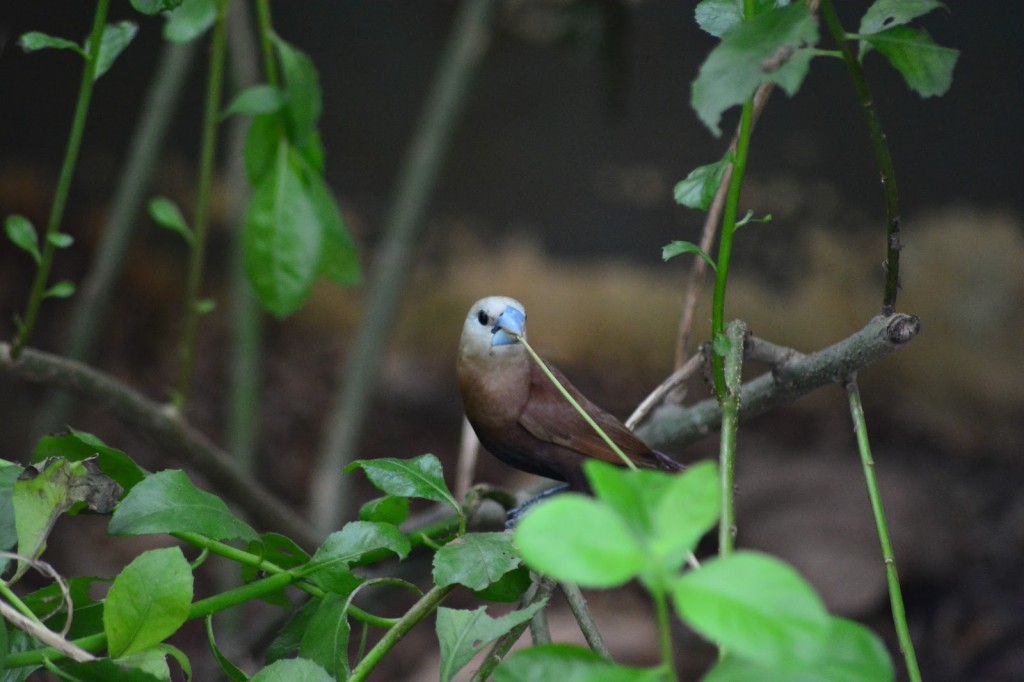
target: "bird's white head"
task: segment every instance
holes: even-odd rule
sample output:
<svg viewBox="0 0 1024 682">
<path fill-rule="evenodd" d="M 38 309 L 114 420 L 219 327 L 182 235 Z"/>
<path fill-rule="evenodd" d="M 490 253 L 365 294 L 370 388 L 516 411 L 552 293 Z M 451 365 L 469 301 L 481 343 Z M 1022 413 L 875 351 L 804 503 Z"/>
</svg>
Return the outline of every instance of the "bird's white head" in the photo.
<svg viewBox="0 0 1024 682">
<path fill-rule="evenodd" d="M 477 355 L 491 354 L 492 349 L 516 344 L 516 336 L 526 337 L 525 325 L 526 317 L 523 305 L 514 299 L 502 296 L 491 296 L 482 299 L 473 304 L 468 313 L 463 328 L 460 346 L 462 352 Z"/>
</svg>

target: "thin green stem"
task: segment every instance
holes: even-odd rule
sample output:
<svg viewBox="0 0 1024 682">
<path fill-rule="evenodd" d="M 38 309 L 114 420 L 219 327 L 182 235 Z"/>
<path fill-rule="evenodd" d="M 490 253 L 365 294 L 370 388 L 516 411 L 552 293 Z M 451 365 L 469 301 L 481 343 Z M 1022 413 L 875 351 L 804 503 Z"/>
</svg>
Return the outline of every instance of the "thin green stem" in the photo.
<svg viewBox="0 0 1024 682">
<path fill-rule="evenodd" d="M 33 612 L 28 607 L 10 588 L 6 583 L 0 581 L 0 596 L 4 597 L 17 611 L 36 624 L 45 627 L 37 615 Z"/>
<path fill-rule="evenodd" d="M 902 246 L 900 235 L 901 222 L 898 191 L 894 165 L 884 132 L 861 63 L 840 23 L 831 0 L 820 0 L 820 14 L 845 63 L 864 113 L 872 145 L 880 172 L 886 207 L 886 279 L 883 298 L 882 315 L 888 315 L 894 313 L 899 286 L 899 259 Z"/>
<path fill-rule="evenodd" d="M 273 32 L 269 0 L 258 0 L 256 4 L 258 30 L 265 71 L 268 84 L 277 87 L 280 82 L 274 55 L 272 38 Z"/>
<path fill-rule="evenodd" d="M 722 432 L 720 440 L 720 490 L 722 511 L 719 526 L 719 556 L 725 556 L 731 553 L 734 547 L 736 532 L 734 489 L 736 450 L 742 387 L 742 367 L 745 341 L 747 329 L 745 324 L 738 320 L 730 323 L 726 331 L 726 337 L 729 341 L 729 350 L 725 357 L 724 376 L 727 397 L 721 402 L 722 410 Z"/>
<path fill-rule="evenodd" d="M 716 339 L 725 332 L 724 314 L 726 290 L 730 268 L 733 238 L 736 228 L 739 198 L 745 173 L 753 122 L 753 99 L 749 99 L 743 105 L 741 114 L 740 125 L 724 209 L 722 227 L 717 258 L 712 306 L 712 339 Z M 727 397 L 724 372 L 724 358 L 717 352 L 713 351 L 711 355 L 712 365 L 712 375 L 715 391 L 719 402 L 723 402 Z"/>
<path fill-rule="evenodd" d="M 358 682 L 365 679 L 385 655 L 418 623 L 434 611 L 447 595 L 454 589 L 455 585 L 443 586 L 435 586 L 413 605 L 352 670 L 348 682 Z"/>
<path fill-rule="evenodd" d="M 669 674 L 669 679 L 677 679 L 671 633 L 671 622 L 667 596 L 664 590 L 659 588 L 650 592 L 655 606 L 662 659 L 662 666 Z"/>
<path fill-rule="evenodd" d="M 876 475 L 861 398 L 855 374 L 850 376 L 845 384 L 869 497 L 883 556 L 893 618 L 899 644 L 911 682 L 921 682 L 921 676 L 908 626 L 896 564 L 895 557 L 889 533 Z"/>
<path fill-rule="evenodd" d="M 516 337 L 553 384 L 573 407 L 577 410 L 591 427 L 610 447 L 629 469 L 636 471 L 637 467 L 622 451 L 605 432 L 579 404 L 562 384 L 554 375 L 543 360 L 539 357 L 529 344 L 524 337 Z"/>
<path fill-rule="evenodd" d="M 43 242 L 42 257 L 34 279 L 29 299 L 12 348 L 12 357 L 17 358 L 29 342 L 38 319 L 39 311 L 47 290 L 47 285 L 57 247 L 53 238 L 59 233 L 83 137 L 96 74 L 99 53 L 110 0 L 98 0 L 88 44 L 88 48 L 71 129 Z"/>
<path fill-rule="evenodd" d="M 225 65 L 226 45 L 226 0 L 217 0 L 217 18 L 214 24 L 208 74 L 205 108 L 200 156 L 198 197 L 194 225 L 194 240 L 191 251 L 186 287 L 185 324 L 179 348 L 179 374 L 173 404 L 179 411 L 183 411 L 193 379 L 199 318 L 202 314 L 200 299 L 213 186 L 213 180 Z"/>
</svg>

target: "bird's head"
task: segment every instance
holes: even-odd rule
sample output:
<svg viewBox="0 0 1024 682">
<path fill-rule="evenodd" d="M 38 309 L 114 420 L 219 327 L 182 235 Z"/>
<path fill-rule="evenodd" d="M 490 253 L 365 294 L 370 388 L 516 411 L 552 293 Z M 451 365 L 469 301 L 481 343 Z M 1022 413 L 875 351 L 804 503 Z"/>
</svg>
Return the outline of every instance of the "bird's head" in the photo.
<svg viewBox="0 0 1024 682">
<path fill-rule="evenodd" d="M 474 352 L 480 354 L 489 353 L 492 349 L 516 344 L 516 336 L 526 337 L 525 327 L 526 315 L 523 305 L 512 298 L 501 296 L 490 296 L 477 301 L 470 309 L 464 324 L 460 345 L 464 352 Z"/>
</svg>

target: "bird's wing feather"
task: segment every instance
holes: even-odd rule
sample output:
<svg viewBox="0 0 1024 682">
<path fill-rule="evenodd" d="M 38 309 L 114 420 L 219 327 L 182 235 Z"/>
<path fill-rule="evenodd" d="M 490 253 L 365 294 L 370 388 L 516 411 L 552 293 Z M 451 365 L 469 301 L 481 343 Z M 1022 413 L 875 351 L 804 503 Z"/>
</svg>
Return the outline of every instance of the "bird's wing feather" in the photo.
<svg viewBox="0 0 1024 682">
<path fill-rule="evenodd" d="M 519 417 L 520 424 L 536 438 L 573 450 L 584 456 L 620 465 L 622 461 L 564 397 L 535 363 L 531 363 L 531 378 L 530 397 Z M 548 364 L 553 373 L 573 397 L 627 456 L 639 466 L 651 468 L 661 468 L 656 457 L 647 445 L 626 428 L 622 422 L 593 403 L 579 392 L 557 369 Z"/>
</svg>

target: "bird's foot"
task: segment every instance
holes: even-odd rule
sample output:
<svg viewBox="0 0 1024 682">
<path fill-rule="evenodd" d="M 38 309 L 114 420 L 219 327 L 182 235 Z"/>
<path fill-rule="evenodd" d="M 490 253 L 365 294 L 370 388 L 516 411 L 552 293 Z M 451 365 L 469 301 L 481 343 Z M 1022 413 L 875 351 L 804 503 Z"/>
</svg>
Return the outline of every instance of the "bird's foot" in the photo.
<svg viewBox="0 0 1024 682">
<path fill-rule="evenodd" d="M 506 529 L 514 529 L 520 520 L 524 513 L 538 503 L 551 496 L 568 491 L 570 488 L 570 484 L 563 484 L 546 490 L 528 500 L 516 507 L 508 511 L 505 525 Z"/>
</svg>

